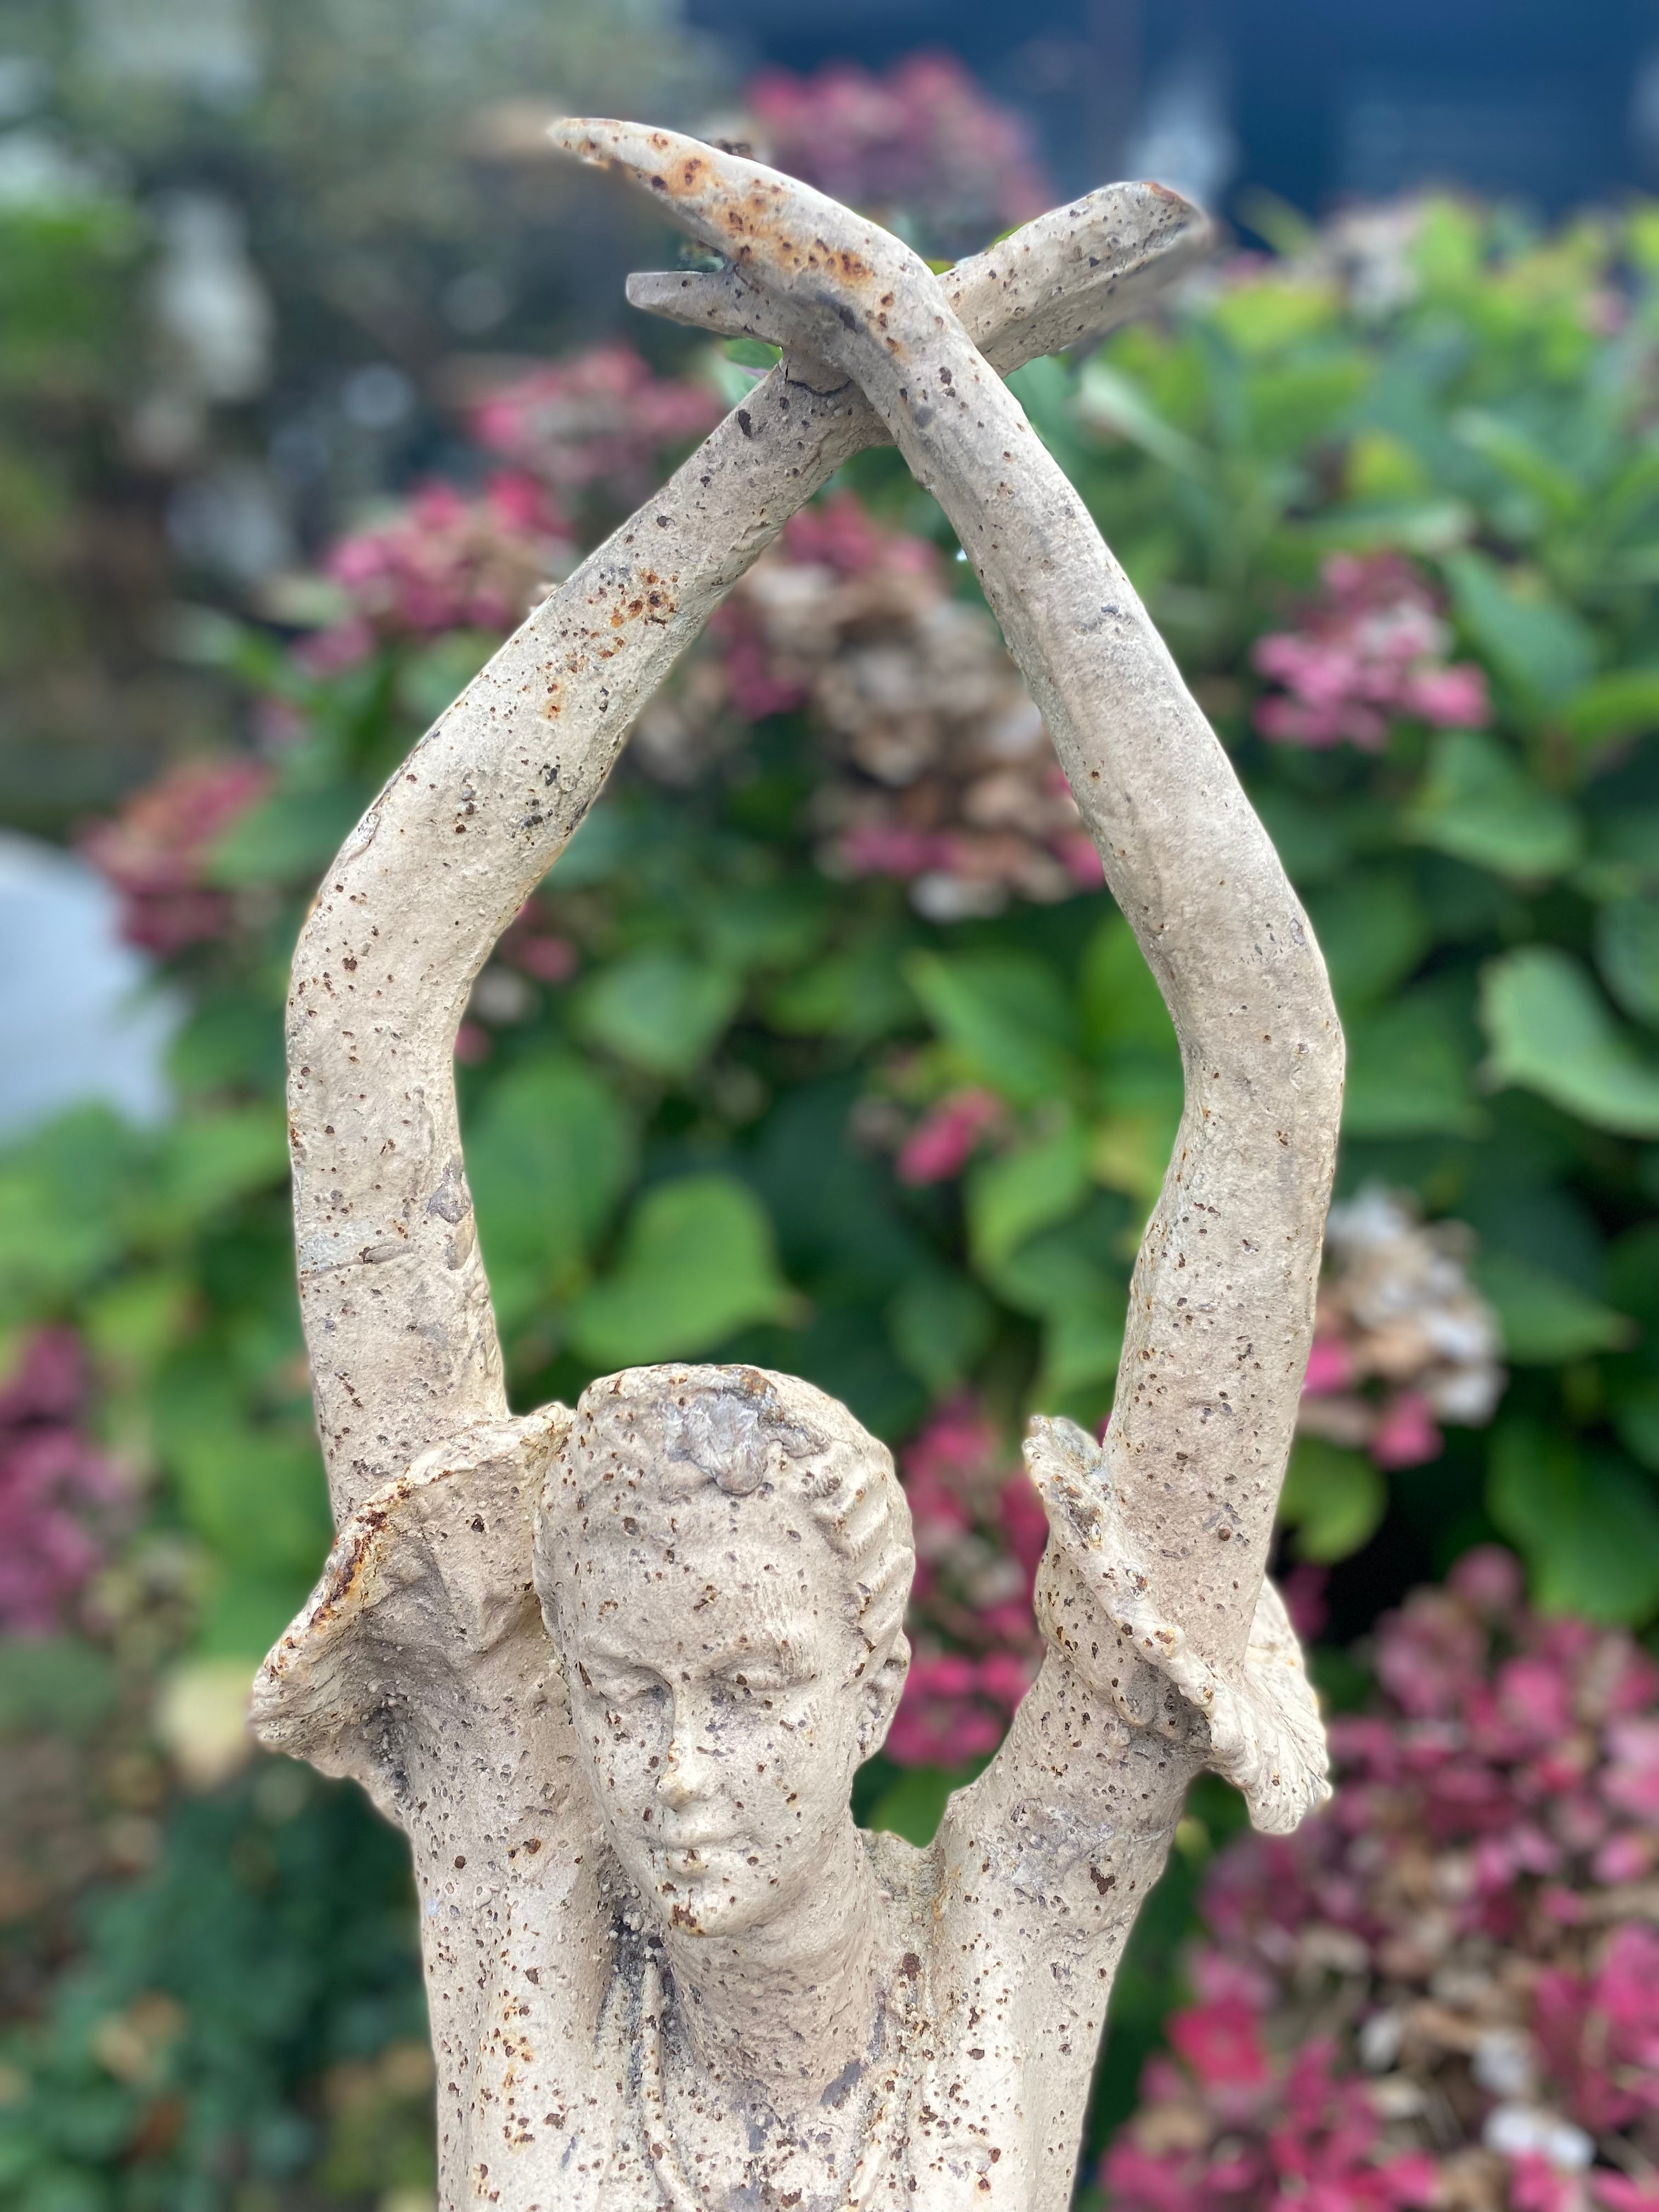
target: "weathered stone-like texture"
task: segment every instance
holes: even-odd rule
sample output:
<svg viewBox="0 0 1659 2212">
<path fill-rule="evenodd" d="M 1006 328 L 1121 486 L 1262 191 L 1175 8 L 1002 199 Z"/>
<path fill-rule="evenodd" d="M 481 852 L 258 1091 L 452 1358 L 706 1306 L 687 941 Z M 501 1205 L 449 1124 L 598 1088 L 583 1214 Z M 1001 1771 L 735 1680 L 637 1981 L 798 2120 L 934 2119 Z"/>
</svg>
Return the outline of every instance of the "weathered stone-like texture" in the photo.
<svg viewBox="0 0 1659 2212">
<path fill-rule="evenodd" d="M 414 1844 L 438 2057 L 442 2203 L 527 2212 L 707 2212 L 771 2205 L 1056 2212 L 1067 2201 L 1092 2063 L 1115 1963 L 1200 1765 L 1232 1776 L 1261 1826 L 1286 1829 L 1323 1793 L 1324 1745 L 1293 1636 L 1261 1570 L 1306 1357 L 1340 1090 L 1341 1044 L 1318 951 L 1271 846 L 1129 584 L 994 371 L 1111 320 L 1191 252 L 1197 218 L 1158 187 L 1119 187 L 1048 217 L 941 280 L 888 234 L 792 181 L 690 141 L 621 124 L 571 124 L 562 142 L 650 193 L 732 264 L 718 276 L 635 279 L 635 299 L 714 329 L 753 331 L 785 346 L 785 364 L 501 652 L 393 777 L 328 875 L 297 953 L 289 1037 L 296 1212 L 308 1340 L 340 1535 L 322 1584 L 261 1675 L 255 1711 L 265 1740 L 362 1780 Z M 1188 1110 L 1136 1271 L 1118 1398 L 1103 1451 L 1066 1424 L 1037 1422 L 1027 1452 L 1052 1528 L 1036 1595 L 1049 1653 L 993 1765 L 953 1801 L 928 1851 L 853 1828 L 848 1787 L 885 1730 L 904 1679 L 909 1518 L 886 1450 L 811 1385 L 748 1369 L 665 1367 L 601 1379 L 576 1407 L 510 1419 L 456 1127 L 450 1051 L 471 977 L 603 784 L 631 720 L 725 590 L 848 453 L 885 433 L 950 514 L 1045 715 L 1109 878 L 1171 1007 L 1187 1067 Z"/>
</svg>

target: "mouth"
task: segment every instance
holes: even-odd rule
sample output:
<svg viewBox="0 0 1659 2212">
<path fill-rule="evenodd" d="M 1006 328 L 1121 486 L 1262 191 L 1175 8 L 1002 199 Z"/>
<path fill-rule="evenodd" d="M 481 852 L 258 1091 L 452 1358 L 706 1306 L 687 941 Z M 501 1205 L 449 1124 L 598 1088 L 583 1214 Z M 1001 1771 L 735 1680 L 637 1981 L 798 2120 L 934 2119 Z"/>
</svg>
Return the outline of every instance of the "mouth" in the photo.
<svg viewBox="0 0 1659 2212">
<path fill-rule="evenodd" d="M 679 1838 L 658 1840 L 650 1846 L 651 1856 L 665 1871 L 683 1875 L 694 1875 L 707 1870 L 712 1857 L 725 1855 L 732 1846 L 732 1838 L 720 1837 L 688 1841 Z"/>
</svg>

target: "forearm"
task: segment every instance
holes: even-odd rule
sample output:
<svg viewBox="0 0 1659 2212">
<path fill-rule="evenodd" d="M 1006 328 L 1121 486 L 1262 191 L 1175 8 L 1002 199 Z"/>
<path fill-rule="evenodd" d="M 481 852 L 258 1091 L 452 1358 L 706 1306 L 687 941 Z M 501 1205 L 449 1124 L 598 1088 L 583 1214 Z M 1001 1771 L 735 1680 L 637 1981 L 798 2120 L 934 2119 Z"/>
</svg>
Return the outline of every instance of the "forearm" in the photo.
<svg viewBox="0 0 1659 2212">
<path fill-rule="evenodd" d="M 1241 1657 L 1265 1560 L 1311 1335 L 1319 1254 L 1334 1164 L 1342 1077 L 1341 1036 L 1320 951 L 1274 849 L 1146 611 L 1078 497 L 1005 389 L 947 317 L 913 318 L 896 352 L 859 339 L 848 345 L 911 467 L 950 515 L 1042 712 L 1112 887 L 1168 1002 L 1184 1060 L 1187 1102 L 1171 1163 L 1136 1266 L 1107 1455 L 1107 1469 L 1165 1613 L 1182 1621 L 1196 1650 L 1220 1662 Z"/>
</svg>

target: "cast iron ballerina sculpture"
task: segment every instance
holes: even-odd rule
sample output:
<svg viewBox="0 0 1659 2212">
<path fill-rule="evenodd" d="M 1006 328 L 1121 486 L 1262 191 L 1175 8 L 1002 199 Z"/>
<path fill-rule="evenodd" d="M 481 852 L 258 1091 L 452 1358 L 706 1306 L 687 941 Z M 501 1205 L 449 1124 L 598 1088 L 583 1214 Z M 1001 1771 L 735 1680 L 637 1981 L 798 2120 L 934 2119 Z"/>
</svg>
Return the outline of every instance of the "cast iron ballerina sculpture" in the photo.
<svg viewBox="0 0 1659 2212">
<path fill-rule="evenodd" d="M 1103 328 L 1193 251 L 1200 221 L 1158 187 L 1116 187 L 1047 217 L 940 279 L 894 238 L 787 178 L 680 137 L 625 125 L 575 123 L 555 133 L 568 150 L 617 170 L 728 263 L 720 273 L 635 279 L 641 304 L 781 343 L 785 360 L 653 500 L 532 617 L 410 755 L 339 855 L 301 936 L 290 1007 L 290 1110 L 301 1284 L 319 1418 L 341 1531 L 321 1585 L 260 1676 L 255 1712 L 265 1741 L 362 1779 L 414 1844 L 437 2065 L 441 2203 L 537 2212 L 996 2207 L 1056 2212 L 1068 2197 L 1091 2065 L 1115 1962 L 1200 1766 L 1234 1778 L 1261 1826 L 1287 1829 L 1324 1793 L 1324 1745 L 1295 1642 L 1262 1568 L 1307 1352 L 1340 1093 L 1341 1042 L 1318 949 L 1270 843 L 1130 586 L 994 370 Z M 1113 1420 L 1103 1450 L 1066 1423 L 1036 1421 L 1027 1454 L 1052 1524 L 1036 1598 L 1048 1654 L 996 1760 L 952 1802 L 928 1851 L 852 1826 L 851 1776 L 881 1741 L 903 1683 L 910 1527 L 889 1455 L 837 1404 L 801 1381 L 739 1368 L 659 1366 L 595 1382 L 577 1405 L 511 1419 L 459 1149 L 451 1051 L 472 976 L 600 788 L 631 720 L 723 592 L 846 453 L 886 431 L 951 517 L 1042 708 L 1111 884 L 1166 996 L 1183 1049 L 1188 1101 L 1170 1167 L 1137 1262 Z"/>
</svg>

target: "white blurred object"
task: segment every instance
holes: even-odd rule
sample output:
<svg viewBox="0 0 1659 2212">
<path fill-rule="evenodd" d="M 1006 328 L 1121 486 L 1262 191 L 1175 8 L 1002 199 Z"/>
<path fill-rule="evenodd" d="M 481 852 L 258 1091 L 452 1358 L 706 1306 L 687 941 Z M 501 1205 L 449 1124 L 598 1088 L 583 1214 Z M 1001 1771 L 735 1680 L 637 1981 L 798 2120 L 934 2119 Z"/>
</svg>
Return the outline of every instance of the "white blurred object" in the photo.
<svg viewBox="0 0 1659 2212">
<path fill-rule="evenodd" d="M 283 499 L 269 471 L 252 461 L 227 460 L 178 486 L 167 505 L 167 528 L 174 545 L 185 560 L 222 573 L 245 586 L 254 585 L 290 566 L 295 553 Z"/>
<path fill-rule="evenodd" d="M 182 1012 L 174 996 L 149 987 L 150 963 L 118 937 L 118 898 L 90 866 L 56 848 L 13 833 L 0 832 L 0 1135 L 14 1138 L 72 1104 L 104 1100 L 137 1120 L 155 1121 L 166 1114 L 170 1102 L 163 1072 L 163 1053 Z"/>
<path fill-rule="evenodd" d="M 187 1789 L 209 1791 L 228 1780 L 256 1755 L 257 1748 L 246 1725 L 252 1668 L 247 1661 L 233 1658 L 199 1658 L 183 1662 L 164 1678 L 156 1696 L 153 1721 L 155 1734 Z"/>
<path fill-rule="evenodd" d="M 1127 154 L 1125 174 L 1165 183 L 1204 208 L 1215 209 L 1237 172 L 1240 148 L 1229 118 L 1225 59 L 1219 51 L 1205 46 L 1183 53 L 1152 86 Z"/>
<path fill-rule="evenodd" d="M 13 123 L 31 113 L 42 105 L 52 86 L 52 73 L 43 62 L 28 56 L 9 53 L 0 56 L 0 121 Z"/>
<path fill-rule="evenodd" d="M 233 403 L 253 398 L 268 380 L 273 326 L 272 307 L 246 252 L 245 217 L 233 203 L 216 194 L 192 190 L 167 194 L 155 206 L 161 253 L 150 297 L 155 322 L 173 356 L 173 365 L 195 393 L 207 402 Z"/>
<path fill-rule="evenodd" d="M 86 64 L 99 74 L 112 79 L 178 88 L 228 103 L 244 99 L 256 88 L 261 74 L 261 58 L 253 0 L 82 0 L 82 50 Z"/>
</svg>

